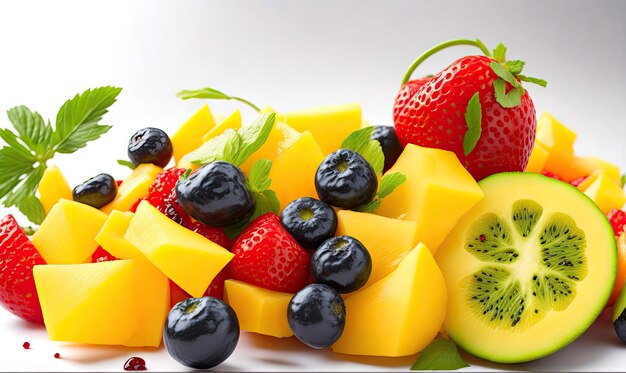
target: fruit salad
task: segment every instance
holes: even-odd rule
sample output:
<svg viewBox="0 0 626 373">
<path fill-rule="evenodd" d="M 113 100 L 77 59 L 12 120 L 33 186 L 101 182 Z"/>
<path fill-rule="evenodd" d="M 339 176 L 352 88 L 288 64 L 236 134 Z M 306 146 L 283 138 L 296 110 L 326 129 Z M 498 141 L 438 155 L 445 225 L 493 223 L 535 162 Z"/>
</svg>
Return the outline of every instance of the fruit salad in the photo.
<svg viewBox="0 0 626 373">
<path fill-rule="evenodd" d="M 139 348 L 163 348 L 180 365 L 197 369 L 217 368 L 236 350 L 241 336 L 249 332 L 277 339 L 289 337 L 313 350 L 328 349 L 339 359 L 353 355 L 388 357 L 416 356 L 413 370 L 456 369 L 468 366 L 458 350 L 495 363 L 518 363 L 538 359 L 560 350 L 584 333 L 606 307 L 612 307 L 615 338 L 626 343 L 626 245 L 625 178 L 616 164 L 574 152 L 575 133 L 547 112 L 537 116 L 527 85 L 547 86 L 544 80 L 523 75 L 524 61 L 507 59 L 504 44 L 490 51 L 480 40 L 459 40 L 442 43 L 421 54 L 409 67 L 393 105 L 393 125 L 370 126 L 362 119 L 360 104 L 353 103 L 283 112 L 208 88 L 180 91 L 182 99 L 234 99 L 258 112 L 251 122 L 244 122 L 239 109 L 217 121 L 206 103 L 172 135 L 150 126 L 129 134 L 127 152 L 118 163 L 130 168 L 128 177 L 99 173 L 78 185 L 69 185 L 61 168 L 51 164 L 56 153 L 74 154 L 111 128 L 100 123 L 122 89 L 108 86 L 87 90 L 64 103 L 54 126 L 23 105 L 8 110 L 13 129 L 0 129 L 0 200 L 7 207 L 17 206 L 23 216 L 6 215 L 0 222 L 0 305 L 20 319 L 44 325 L 49 340 L 85 344 L 123 346 L 139 355 Z M 431 77 L 410 78 L 430 55 L 457 45 L 474 46 L 481 54 L 462 57 Z M 127 370 L 145 370 L 151 363 L 136 355 L 119 366 Z"/>
</svg>

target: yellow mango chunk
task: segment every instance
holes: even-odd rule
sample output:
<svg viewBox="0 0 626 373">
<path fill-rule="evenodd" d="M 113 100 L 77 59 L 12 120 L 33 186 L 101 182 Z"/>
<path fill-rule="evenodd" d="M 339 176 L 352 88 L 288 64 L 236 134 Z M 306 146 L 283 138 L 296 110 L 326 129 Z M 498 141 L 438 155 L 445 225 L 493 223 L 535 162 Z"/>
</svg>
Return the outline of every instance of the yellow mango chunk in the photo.
<svg viewBox="0 0 626 373">
<path fill-rule="evenodd" d="M 395 271 L 369 287 L 356 293 L 345 300 L 346 310 L 346 324 L 342 336 L 331 348 L 335 352 L 347 354 L 395 357 L 412 355 L 422 350 L 436 337 L 442 326 L 446 314 L 447 296 L 445 280 L 432 255 L 426 246 L 420 244 L 404 258 Z"/>
<path fill-rule="evenodd" d="M 147 196 L 149 191 L 149 188 L 158 174 L 163 171 L 163 169 L 152 164 L 140 164 L 122 183 L 119 188 L 117 196 L 112 202 L 101 208 L 101 210 L 107 214 L 114 210 L 123 211 L 129 211 L 138 200 Z"/>
<path fill-rule="evenodd" d="M 300 133 L 289 126 L 282 122 L 276 122 L 266 141 L 263 146 L 248 158 L 240 167 L 244 173 L 249 174 L 252 167 L 255 162 L 260 159 L 267 159 L 273 161 L 280 157 L 284 151 L 293 145 L 297 141 L 300 136 Z"/>
<path fill-rule="evenodd" d="M 201 297 L 208 287 L 213 279 L 234 255 L 225 249 L 202 236 L 175 223 L 160 212 L 146 201 L 142 200 L 123 237 L 137 247 L 150 262 L 181 288 L 194 297 Z"/>
<path fill-rule="evenodd" d="M 280 118 L 297 131 L 302 132 L 307 130 L 311 132 L 325 155 L 329 154 L 338 149 L 345 138 L 353 132 L 361 128 L 362 122 L 360 104 L 356 103 L 326 106 L 285 113 L 280 113 Z"/>
<path fill-rule="evenodd" d="M 91 260 L 91 256 L 97 248 L 95 237 L 107 219 L 107 215 L 89 205 L 62 199 L 53 207 L 31 240 L 44 260 L 49 264 L 74 264 L 83 263 Z"/>
<path fill-rule="evenodd" d="M 472 177 L 457 159 L 454 153 L 438 149 L 426 148 L 408 144 L 396 163 L 387 173 L 400 172 L 406 175 L 407 180 L 390 195 L 383 200 L 376 213 L 386 217 L 417 222 L 416 239 L 426 245 L 435 253 L 437 249 L 445 237 L 454 226 L 460 217 L 483 198 L 483 192 Z"/>
<path fill-rule="evenodd" d="M 621 185 L 621 171 L 619 167 L 615 164 L 599 158 L 593 157 L 583 157 L 584 160 L 590 163 L 595 170 L 595 172 L 605 172 L 617 185 Z"/>
<path fill-rule="evenodd" d="M 216 126 L 203 135 L 202 142 L 206 142 L 211 139 L 215 137 L 220 135 L 229 129 L 238 130 L 242 127 L 242 121 L 240 112 L 237 108 L 234 112 Z"/>
<path fill-rule="evenodd" d="M 113 210 L 95 238 L 96 242 L 105 250 L 115 257 L 120 259 L 143 258 L 143 253 L 123 237 L 134 215 L 132 212 L 122 212 L 117 210 Z"/>
<path fill-rule="evenodd" d="M 136 263 L 131 260 L 72 265 L 39 265 L 34 267 L 33 273 L 48 335 L 51 340 L 93 344 L 122 345 L 134 335 L 138 327 L 139 318 L 135 284 L 137 278 Z"/>
<path fill-rule="evenodd" d="M 541 173 L 544 169 L 549 156 L 549 151 L 536 141 L 532 151 L 527 165 L 524 172 L 530 172 Z"/>
<path fill-rule="evenodd" d="M 573 146 L 577 136 L 575 132 L 572 131 L 552 116 L 550 113 L 545 112 L 541 114 L 538 120 L 536 138 L 536 142 L 540 143 L 545 148 L 550 152 L 554 150 L 558 150 L 564 153 L 572 155 L 574 154 L 574 150 Z"/>
<path fill-rule="evenodd" d="M 368 251 L 372 259 L 372 271 L 365 287 L 373 284 L 393 271 L 405 256 L 418 243 L 415 242 L 416 222 L 393 219 L 368 213 L 357 212 L 349 210 L 341 210 L 337 212 L 338 219 L 337 236 L 347 235 L 358 239 Z"/>
<path fill-rule="evenodd" d="M 60 169 L 56 166 L 50 166 L 45 171 L 38 187 L 39 196 L 45 212 L 47 215 L 55 204 L 61 199 L 73 200 L 72 190 Z"/>
<path fill-rule="evenodd" d="M 582 188 L 585 188 L 584 193 L 592 199 L 605 215 L 612 209 L 621 209 L 626 202 L 626 197 L 622 188 L 614 182 L 610 176 L 605 172 L 602 172 L 593 178 L 593 182 L 589 184 L 583 184 Z"/>
<path fill-rule="evenodd" d="M 280 338 L 293 336 L 287 320 L 287 308 L 293 294 L 274 291 L 266 289 L 235 280 L 231 279 L 225 281 L 225 300 L 234 310 L 238 317 L 241 330 Z"/>
<path fill-rule="evenodd" d="M 175 163 L 178 163 L 184 155 L 197 148 L 202 144 L 202 136 L 212 129 L 215 125 L 215 122 L 208 106 L 209 105 L 204 105 L 190 118 L 183 124 L 171 138 Z"/>
<path fill-rule="evenodd" d="M 557 149 L 558 150 L 551 150 L 547 161 L 543 169 L 558 176 L 562 179 L 568 182 L 581 177 L 587 176 L 593 173 L 596 168 L 593 162 L 583 158 L 563 152 Z"/>
</svg>

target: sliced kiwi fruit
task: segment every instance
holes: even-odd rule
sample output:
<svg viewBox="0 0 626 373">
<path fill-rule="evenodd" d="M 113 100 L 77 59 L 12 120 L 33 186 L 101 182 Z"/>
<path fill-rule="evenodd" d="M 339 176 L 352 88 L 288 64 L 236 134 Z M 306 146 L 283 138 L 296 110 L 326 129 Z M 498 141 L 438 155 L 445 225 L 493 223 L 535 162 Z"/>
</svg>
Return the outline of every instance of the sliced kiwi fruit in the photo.
<svg viewBox="0 0 626 373">
<path fill-rule="evenodd" d="M 436 258 L 446 279 L 449 296 L 448 314 L 444 329 L 465 350 L 480 357 L 497 362 L 521 362 L 536 359 L 557 351 L 581 335 L 594 321 L 606 304 L 615 280 L 617 263 L 615 241 L 610 225 L 604 215 L 588 197 L 570 185 L 541 175 L 528 173 L 504 173 L 488 177 L 479 183 L 485 194 L 484 199 L 462 218 L 439 249 Z"/>
</svg>

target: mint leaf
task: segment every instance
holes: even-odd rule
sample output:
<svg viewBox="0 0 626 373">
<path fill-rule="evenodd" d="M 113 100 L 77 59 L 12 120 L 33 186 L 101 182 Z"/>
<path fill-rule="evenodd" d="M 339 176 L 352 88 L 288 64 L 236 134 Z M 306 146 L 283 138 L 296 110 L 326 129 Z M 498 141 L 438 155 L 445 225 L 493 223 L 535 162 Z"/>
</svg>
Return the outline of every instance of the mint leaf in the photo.
<svg viewBox="0 0 626 373">
<path fill-rule="evenodd" d="M 37 159 L 20 141 L 15 133 L 8 129 L 0 129 L 0 136 L 3 140 L 8 146 L 10 148 L 17 153 L 19 153 L 19 157 L 26 159 L 32 160 L 34 163 Z"/>
<path fill-rule="evenodd" d="M 395 189 L 406 181 L 406 175 L 398 172 L 392 172 L 384 175 L 381 180 L 378 191 L 374 199 L 368 203 L 363 205 L 358 206 L 355 210 L 361 212 L 374 213 L 378 208 L 381 204 L 383 198 L 385 198 L 391 194 Z"/>
<path fill-rule="evenodd" d="M 252 124 L 239 130 L 242 142 L 241 146 L 236 153 L 232 163 L 238 167 L 242 164 L 265 143 L 274 126 L 276 118 L 276 114 L 272 112 L 259 115 Z"/>
<path fill-rule="evenodd" d="M 493 70 L 496 75 L 503 79 L 514 87 L 518 87 L 519 83 L 515 77 L 508 69 L 498 62 L 492 61 L 490 64 L 491 69 Z"/>
<path fill-rule="evenodd" d="M 179 178 L 180 181 L 184 181 L 188 180 L 189 177 L 192 172 L 192 170 L 193 169 L 189 168 L 185 170 L 185 171 Z"/>
<path fill-rule="evenodd" d="M 467 128 L 463 142 L 463 147 L 465 156 L 469 155 L 475 147 L 482 133 L 482 107 L 480 100 L 479 94 L 477 91 L 470 99 L 466 108 L 465 117 Z"/>
<path fill-rule="evenodd" d="M 127 167 L 131 169 L 132 170 L 134 170 L 136 167 L 133 163 L 127 160 L 117 160 L 117 162 L 119 165 Z"/>
<path fill-rule="evenodd" d="M 494 81 L 495 97 L 497 102 L 504 108 L 510 108 L 515 107 L 521 104 L 521 98 L 524 93 L 524 88 L 520 85 L 506 93 L 506 82 L 502 79 L 498 79 Z"/>
<path fill-rule="evenodd" d="M 380 207 L 381 203 L 381 199 L 375 198 L 373 200 L 366 204 L 355 207 L 355 211 L 367 213 L 373 213 Z"/>
<path fill-rule="evenodd" d="M 111 126 L 99 125 L 102 116 L 108 112 L 108 108 L 115 102 L 117 97 L 122 89 L 108 86 L 86 91 L 65 102 L 57 114 L 55 131 L 53 132 L 51 140 L 55 152 L 67 154 L 72 153 L 85 146 L 90 141 L 96 140 L 110 129 Z"/>
<path fill-rule="evenodd" d="M 372 167 L 377 175 L 381 175 L 384 167 L 384 154 L 379 142 L 376 140 L 371 140 L 370 137 L 374 129 L 374 127 L 369 126 L 353 132 L 341 143 L 341 148 L 349 149 L 354 151 L 361 155 Z"/>
<path fill-rule="evenodd" d="M 621 177 L 621 185 L 622 189 L 625 187 L 626 183 L 626 174 L 622 174 Z"/>
<path fill-rule="evenodd" d="M 493 58 L 497 61 L 503 63 L 506 59 L 506 54 L 507 48 L 501 43 L 499 43 L 495 49 L 493 51 Z"/>
<path fill-rule="evenodd" d="M 252 191 L 253 197 L 255 201 L 255 209 L 250 219 L 247 219 L 241 222 L 224 228 L 224 231 L 230 240 L 235 239 L 247 226 L 258 217 L 270 212 L 278 214 L 280 207 L 280 203 L 274 191 L 270 190 L 265 190 L 261 192 Z"/>
<path fill-rule="evenodd" d="M 31 150 L 37 154 L 42 155 L 47 151 L 47 147 L 52 136 L 52 129 L 50 124 L 46 124 L 40 114 L 36 112 L 33 112 L 25 106 L 18 106 L 6 111 L 9 119 L 18 133 L 20 138 Z"/>
<path fill-rule="evenodd" d="M 19 180 L 20 180 L 19 184 L 5 195 L 3 204 L 7 207 L 18 206 L 21 201 L 26 198 L 35 195 L 38 186 L 43 176 L 46 166 L 41 164 L 36 168 L 32 168 L 29 172 L 24 174 Z"/>
<path fill-rule="evenodd" d="M 259 113 L 261 109 L 249 101 L 242 98 L 228 95 L 222 92 L 212 88 L 207 87 L 193 90 L 183 90 L 178 92 L 176 96 L 184 100 L 191 99 L 206 99 L 229 100 L 235 100 L 243 103 L 251 107 Z"/>
<path fill-rule="evenodd" d="M 241 138 L 238 132 L 232 129 L 228 129 L 223 133 L 211 139 L 202 145 L 197 149 L 185 155 L 181 160 L 201 166 L 218 160 L 224 160 L 230 163 L 235 156 L 235 154 L 241 145 Z"/>
<path fill-rule="evenodd" d="M 456 344 L 452 341 L 441 337 L 437 337 L 425 348 L 420 352 L 417 359 L 410 369 L 413 370 L 458 370 L 469 366 L 459 353 Z"/>
<path fill-rule="evenodd" d="M 30 195 L 18 202 L 17 206 L 20 211 L 32 222 L 39 225 L 42 223 L 45 217 L 45 211 L 39 199 L 34 195 Z"/>
<path fill-rule="evenodd" d="M 517 77 L 522 81 L 539 85 L 543 87 L 546 87 L 547 85 L 547 81 L 538 78 L 530 77 L 524 75 L 518 74 Z"/>
<path fill-rule="evenodd" d="M 258 159 L 253 165 L 250 172 L 249 179 L 249 183 L 252 190 L 259 191 L 263 191 L 269 188 L 271 184 L 271 179 L 269 179 L 269 175 L 272 165 L 272 161 L 265 159 Z"/>
<path fill-rule="evenodd" d="M 525 64 L 523 61 L 519 60 L 512 60 L 510 61 L 506 61 L 505 64 L 506 68 L 514 75 L 520 74 Z"/>
</svg>

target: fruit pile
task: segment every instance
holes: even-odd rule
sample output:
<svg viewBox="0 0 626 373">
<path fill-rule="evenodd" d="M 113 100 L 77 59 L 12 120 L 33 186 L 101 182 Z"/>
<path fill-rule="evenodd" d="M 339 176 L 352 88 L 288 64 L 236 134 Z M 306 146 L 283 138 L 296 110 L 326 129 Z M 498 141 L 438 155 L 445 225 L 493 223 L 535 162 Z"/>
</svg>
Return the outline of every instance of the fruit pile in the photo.
<svg viewBox="0 0 626 373">
<path fill-rule="evenodd" d="M 0 197 L 6 206 L 16 206 L 38 227 L 30 239 L 11 214 L 0 220 L 0 303 L 13 314 L 31 322 L 44 323 L 50 340 L 103 345 L 158 347 L 163 343 L 171 356 L 185 366 L 204 370 L 222 363 L 235 350 L 241 331 L 282 338 L 294 336 L 309 347 L 345 354 L 393 357 L 420 354 L 415 369 L 436 369 L 424 363 L 426 354 L 452 341 L 479 358 L 508 363 L 533 360 L 555 352 L 583 334 L 606 306 L 614 304 L 614 325 L 619 337 L 626 342 L 626 222 L 624 180 L 617 166 L 600 159 L 575 155 L 573 145 L 576 135 L 547 112 L 537 121 L 533 103 L 522 82 L 546 85 L 545 81 L 520 74 L 525 62 L 506 59 L 506 48 L 501 44 L 491 52 L 478 40 L 457 40 L 438 45 L 417 58 L 408 71 L 394 104 L 394 126 L 364 126 L 359 104 L 336 105 L 293 112 L 276 112 L 210 88 L 180 92 L 182 98 L 236 99 L 260 112 L 254 121 L 244 127 L 239 110 L 217 123 L 205 104 L 171 136 L 152 126 L 133 133 L 128 144 L 128 160 L 118 161 L 133 170 L 123 181 L 102 173 L 71 189 L 60 169 L 46 164 L 57 153 L 73 153 L 109 130 L 99 122 L 121 90 L 110 87 L 89 90 L 67 102 L 60 110 L 54 130 L 39 114 L 21 106 L 8 111 L 15 131 L 0 130 L 5 145 L 0 151 Z M 484 55 L 463 57 L 432 77 L 409 80 L 414 70 L 430 55 L 457 44 L 478 47 Z M 443 357 L 444 369 L 455 369 L 457 358 Z M 137 358 L 130 366 L 146 366 Z"/>
</svg>

